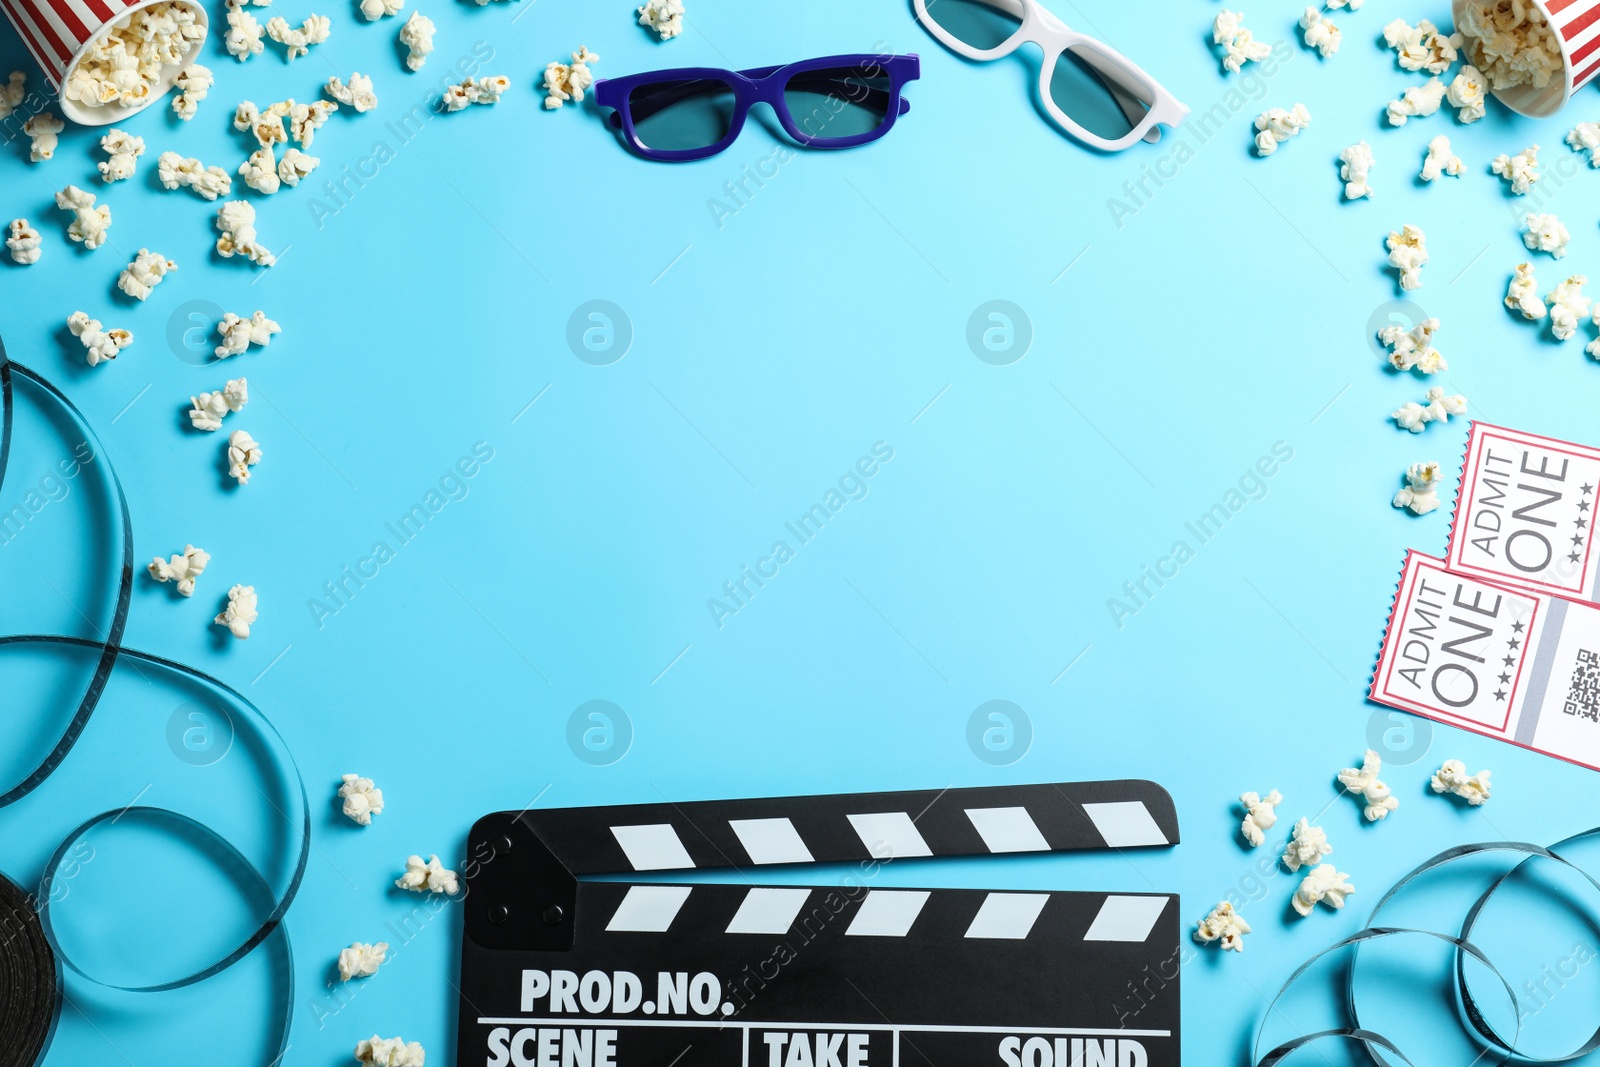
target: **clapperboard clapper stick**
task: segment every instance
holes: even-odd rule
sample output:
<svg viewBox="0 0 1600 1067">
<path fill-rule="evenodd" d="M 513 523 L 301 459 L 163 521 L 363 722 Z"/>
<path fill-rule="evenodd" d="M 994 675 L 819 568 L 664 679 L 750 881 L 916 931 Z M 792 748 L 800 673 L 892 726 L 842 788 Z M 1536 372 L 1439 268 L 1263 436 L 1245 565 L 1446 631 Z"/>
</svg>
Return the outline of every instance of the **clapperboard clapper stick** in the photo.
<svg viewBox="0 0 1600 1067">
<path fill-rule="evenodd" d="M 982 856 L 989 877 L 1005 853 L 1167 847 L 1179 841 L 1175 807 L 1165 790 L 1151 782 L 1132 780 L 506 812 L 481 818 L 469 836 L 457 1063 L 462 1067 L 1073 1067 L 1170 1067 L 1179 1063 L 1179 906 L 1176 894 L 908 889 L 885 885 L 884 868 L 921 857 Z M 756 885 L 756 866 L 810 863 L 853 863 L 843 885 Z M 669 884 L 628 878 L 639 872 L 731 868 L 744 884 Z"/>
</svg>

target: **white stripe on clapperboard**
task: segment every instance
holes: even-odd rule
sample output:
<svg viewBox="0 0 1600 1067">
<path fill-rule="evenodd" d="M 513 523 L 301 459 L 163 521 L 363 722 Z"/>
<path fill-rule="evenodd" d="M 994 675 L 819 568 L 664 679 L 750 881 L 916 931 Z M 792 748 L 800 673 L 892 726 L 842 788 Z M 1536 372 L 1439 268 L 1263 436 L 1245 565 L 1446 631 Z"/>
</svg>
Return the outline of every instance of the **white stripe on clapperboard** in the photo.
<svg viewBox="0 0 1600 1067">
<path fill-rule="evenodd" d="M 668 930 L 695 887 L 681 885 L 631 885 L 606 926 L 608 932 L 664 933 Z M 845 936 L 906 937 L 932 894 L 926 890 L 870 890 L 845 931 Z M 1049 899 L 1049 893 L 988 892 L 964 936 L 970 939 L 1026 939 Z M 813 891 L 807 888 L 751 887 L 724 932 L 731 934 L 786 934 Z M 1145 942 L 1168 902 L 1165 896 L 1108 895 L 1082 938 L 1086 941 Z"/>
<path fill-rule="evenodd" d="M 847 815 L 847 819 L 867 850 L 880 859 L 934 856 L 908 812 L 880 812 Z M 799 863 L 813 862 L 813 856 L 790 819 L 782 817 L 728 821 L 754 864 Z M 634 870 L 688 869 L 696 866 L 670 823 L 610 827 Z M 1168 841 L 1142 801 L 1083 804 L 1083 808 L 1109 848 L 1167 845 Z M 1019 806 L 964 809 L 991 853 L 1046 851 L 1050 846 L 1025 808 Z"/>
</svg>

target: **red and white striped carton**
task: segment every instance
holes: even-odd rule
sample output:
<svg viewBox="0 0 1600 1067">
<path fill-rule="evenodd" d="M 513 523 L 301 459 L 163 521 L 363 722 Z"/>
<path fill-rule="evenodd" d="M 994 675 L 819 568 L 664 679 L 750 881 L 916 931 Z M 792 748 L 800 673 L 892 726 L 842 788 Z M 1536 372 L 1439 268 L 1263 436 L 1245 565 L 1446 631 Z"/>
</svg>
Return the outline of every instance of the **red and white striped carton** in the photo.
<svg viewBox="0 0 1600 1067">
<path fill-rule="evenodd" d="M 59 91 L 75 65 L 92 44 L 110 34 L 114 25 L 132 13 L 163 0 L 0 0 L 0 6 L 55 90 Z M 194 59 L 205 39 L 194 40 L 183 62 L 164 66 L 153 93 L 143 104 L 135 107 L 114 106 L 91 108 L 62 98 L 58 106 L 65 118 L 83 125 L 98 126 L 120 121 L 163 98 L 183 66 Z M 193 4 L 200 26 L 209 26 L 205 11 L 200 4 Z"/>
<path fill-rule="evenodd" d="M 1513 111 L 1530 117 L 1543 118 L 1555 115 L 1578 90 L 1593 80 L 1600 71 L 1600 0 L 1524 0 L 1525 5 L 1539 10 L 1556 33 L 1562 56 L 1562 75 L 1541 89 L 1526 84 L 1502 90 L 1491 90 L 1493 96 Z M 1457 28 L 1462 24 L 1462 13 L 1469 0 L 1452 0 L 1453 17 Z"/>
<path fill-rule="evenodd" d="M 1550 0 L 1545 6 L 1562 41 L 1567 83 L 1566 98 L 1593 81 L 1600 72 L 1600 3 L 1595 0 Z"/>
</svg>

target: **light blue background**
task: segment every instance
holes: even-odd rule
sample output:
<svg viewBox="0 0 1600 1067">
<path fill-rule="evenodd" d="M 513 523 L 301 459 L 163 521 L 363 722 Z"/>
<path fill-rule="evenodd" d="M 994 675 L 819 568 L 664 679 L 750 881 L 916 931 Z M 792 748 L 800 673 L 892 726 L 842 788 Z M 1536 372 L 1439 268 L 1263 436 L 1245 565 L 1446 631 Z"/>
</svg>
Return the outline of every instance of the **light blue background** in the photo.
<svg viewBox="0 0 1600 1067">
<path fill-rule="evenodd" d="M 1437 458 L 1454 477 L 1467 423 L 1400 433 L 1386 416 L 1433 383 L 1387 371 L 1369 338 L 1400 307 L 1382 238 L 1408 221 L 1424 227 L 1433 258 L 1412 301 L 1442 321 L 1443 384 L 1489 421 L 1593 443 L 1597 365 L 1501 308 L 1524 209 L 1487 170 L 1492 155 L 1542 143 L 1546 198 L 1575 234 L 1566 261 L 1537 260 L 1542 291 L 1572 270 L 1600 275 L 1599 179 L 1560 143 L 1571 123 L 1600 111 L 1591 89 L 1559 121 L 1520 120 L 1498 107 L 1470 128 L 1443 114 L 1390 130 L 1382 105 L 1413 83 L 1378 42 L 1386 10 L 1339 13 L 1345 48 L 1326 62 L 1299 45 L 1296 4 L 1249 6 L 1247 25 L 1289 54 L 1270 76 L 1224 77 L 1209 42 L 1210 6 L 1053 4 L 1063 20 L 1128 52 L 1198 113 L 1221 105 L 1221 131 L 1109 156 L 1090 155 L 1043 122 L 1032 100 L 1038 54 L 967 65 L 921 31 L 905 3 L 775 5 L 693 0 L 684 37 L 661 45 L 633 23 L 628 3 L 426 1 L 438 47 L 422 74 L 407 74 L 393 44 L 399 21 L 369 25 L 340 0 L 331 41 L 289 66 L 276 46 L 242 67 L 208 42 L 218 84 L 187 126 L 156 107 L 122 124 L 150 144 L 134 180 L 106 188 L 94 175 L 97 133 L 71 129 L 52 163 L 30 166 L 15 118 L 0 160 L 0 216 L 28 215 L 45 237 L 42 264 L 0 267 L 0 320 L 11 356 L 55 380 L 88 415 L 129 492 L 138 564 L 195 542 L 213 554 L 193 602 L 138 577 L 127 642 L 209 670 L 244 690 L 282 730 L 311 791 L 316 850 L 288 924 L 297 954 L 293 1061 L 333 1065 L 373 1031 L 422 1041 L 441 1064 L 452 1056 L 457 915 L 426 923 L 374 980 L 334 995 L 324 985 L 333 955 L 350 941 L 386 938 L 417 901 L 386 888 L 411 851 L 459 858 L 473 819 L 506 808 L 1124 777 L 1156 779 L 1176 797 L 1185 843 L 1169 851 L 897 867 L 886 877 L 909 884 L 1179 891 L 1187 928 L 1232 892 L 1256 928 L 1242 957 L 1200 952 L 1184 966 L 1185 1054 L 1193 1065 L 1236 1063 L 1272 991 L 1312 951 L 1361 927 L 1368 907 L 1408 867 L 1451 843 L 1500 838 L 1550 842 L 1595 823 L 1594 772 L 1375 708 L 1364 692 L 1405 548 L 1443 554 L 1449 508 L 1418 519 L 1388 506 L 1407 463 Z M 599 53 L 598 76 L 689 64 L 741 67 L 881 48 L 923 56 L 910 111 L 884 140 L 848 153 L 789 150 L 777 174 L 735 205 L 723 190 L 786 143 L 759 121 L 723 156 L 678 167 L 638 161 L 616 145 L 591 105 L 544 112 L 538 73 L 582 43 Z M 179 693 L 121 672 L 80 753 L 37 795 L 0 815 L 1 867 L 25 883 L 72 824 L 108 806 L 181 801 L 250 837 L 275 824 L 232 753 L 196 780 L 164 743 Z M 343 110 L 316 136 L 313 179 L 257 203 L 261 238 L 282 260 L 267 273 L 211 254 L 215 206 L 156 184 L 154 157 L 168 147 L 233 170 L 248 150 L 228 121 L 238 100 L 310 99 L 330 73 L 370 72 L 382 104 L 366 116 Z M 254 958 L 201 988 L 157 997 L 115 998 L 76 980 L 50 1062 L 211 1063 L 228 1040 L 251 1059 L 266 1032 L 267 961 Z M 0 629 L 90 632 L 105 616 L 116 542 L 87 477 L 0 549 Z M 107 841 L 116 863 L 86 869 L 79 921 L 126 939 L 101 951 L 122 966 L 193 951 L 237 910 L 227 893 L 152 843 L 150 884 L 131 885 L 140 857 Z M 1318 814 L 1358 891 L 1345 913 L 1289 914 L 1290 877 L 1255 878 L 1295 817 Z M 423 497 L 478 441 L 494 458 L 337 613 L 318 622 L 308 604 Z M 1395 952 L 1372 987 L 1421 1063 L 1469 1061 L 1441 1002 Z M 243 373 L 254 399 L 225 423 L 260 439 L 266 457 L 242 491 L 220 474 L 221 437 L 188 430 L 185 398 Z M 514 86 L 498 106 L 431 118 L 406 142 L 388 126 L 485 44 Z M 184 344 L 192 300 L 278 318 L 284 329 L 267 350 L 203 368 Z M 1332 779 L 1387 733 L 1399 813 L 1370 827 Z M 70 449 L 20 393 L 18 441 L 0 500 L 6 512 Z M 568 716 L 597 698 L 623 707 L 635 737 L 622 760 L 595 767 L 568 750 Z M 1032 347 L 1010 366 L 980 361 L 965 341 L 969 315 L 996 298 L 1025 310 Z M 565 340 L 574 309 L 599 298 L 624 309 L 632 347 L 607 367 L 580 361 Z M 1033 736 L 1021 759 L 995 767 L 968 748 L 968 716 L 996 698 L 1022 707 Z M 1567 917 L 1500 940 L 1508 976 L 1520 983 L 1594 935 Z M 812 542 L 798 547 L 785 530 L 881 440 L 894 455 Z M 51 195 L 71 181 L 113 205 L 110 243 L 92 254 L 68 244 Z M 1294 457 L 1204 546 L 1185 530 L 1280 441 Z M 1427 774 L 1448 756 L 1494 770 L 1494 801 L 1473 811 L 1427 793 Z M 77 307 L 138 335 L 128 354 L 91 372 L 62 322 Z M 706 604 L 783 538 L 796 557 L 719 628 Z M 1106 603 L 1184 538 L 1196 555 L 1134 615 L 1116 625 Z M 1252 854 L 1237 842 L 1237 793 L 1274 788 L 1286 796 L 1270 846 Z M 1301 101 L 1313 126 L 1266 161 L 1249 152 L 1254 114 Z M 181 266 L 142 306 L 111 292 L 118 269 L 143 245 Z M 368 830 L 350 828 L 330 797 L 344 771 L 375 777 L 390 806 Z M 207 622 L 234 581 L 256 586 L 262 614 L 248 643 L 220 640 Z M 1364 137 L 1377 155 L 1371 202 L 1341 203 L 1337 151 Z M 1469 172 L 1424 186 L 1415 179 L 1427 140 L 1447 131 Z M 46 733 L 25 700 L 7 710 L 13 753 Z M 1323 975 L 1282 1024 L 1315 1027 L 1333 984 Z M 388 160 L 338 202 L 322 186 L 378 154 Z M 1560 1035 L 1596 989 L 1580 994 L 1536 1020 Z M 1450 896 L 1412 917 L 1444 924 L 1463 910 Z M 0 69 L 34 68 L 6 30 Z M 1445 961 L 1417 950 L 1410 962 L 1432 980 Z M 313 7 L 283 0 L 275 8 L 297 22 Z M 1448 23 L 1447 4 L 1403 12 Z"/>
</svg>

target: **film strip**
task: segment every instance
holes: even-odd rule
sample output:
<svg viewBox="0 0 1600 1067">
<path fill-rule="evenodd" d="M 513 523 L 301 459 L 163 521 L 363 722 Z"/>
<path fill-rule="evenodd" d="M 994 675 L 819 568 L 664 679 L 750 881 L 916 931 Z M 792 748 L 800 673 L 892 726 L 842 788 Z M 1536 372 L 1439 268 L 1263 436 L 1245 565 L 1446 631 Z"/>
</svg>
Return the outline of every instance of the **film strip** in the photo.
<svg viewBox="0 0 1600 1067">
<path fill-rule="evenodd" d="M 95 665 L 66 725 L 36 767 L 0 794 L 1 811 L 44 786 L 82 738 L 116 670 L 125 664 L 138 669 L 144 681 L 163 674 L 214 696 L 237 712 L 236 724 L 250 730 L 259 749 L 271 752 L 285 774 L 295 810 L 279 813 L 285 820 L 286 871 L 273 884 L 253 862 L 208 825 L 177 811 L 151 806 L 125 806 L 88 817 L 67 834 L 43 866 L 32 895 L 0 873 L 0 1067 L 30 1067 L 43 1059 L 56 1029 L 65 982 L 69 976 L 124 992 L 160 992 L 197 984 L 229 968 L 264 945 L 279 958 L 284 979 L 283 1010 L 268 1038 L 268 1062 L 278 1062 L 287 1048 L 293 996 L 290 948 L 283 920 L 301 885 L 310 850 L 310 805 L 300 773 L 280 735 L 254 704 L 222 681 L 186 665 L 121 645 L 132 599 L 132 519 L 122 484 L 87 420 L 71 401 L 43 377 L 10 359 L 0 341 L 0 482 L 3 486 L 12 450 L 15 383 L 25 381 L 94 442 L 97 458 L 104 463 L 123 537 L 116 598 L 103 640 L 59 634 L 16 634 L 0 636 L 0 650 L 31 648 L 88 654 Z M 221 956 L 189 974 L 159 976 L 138 984 L 102 979 L 65 949 L 52 924 L 52 908 L 58 904 L 52 892 L 77 845 L 88 835 L 118 824 L 147 826 L 188 842 L 243 888 L 257 917 L 255 928 Z"/>
<path fill-rule="evenodd" d="M 29 1067 L 39 1059 L 50 1040 L 60 1013 L 60 966 L 50 946 L 30 896 L 4 876 L 0 874 L 0 1038 L 0 1067 Z"/>
<path fill-rule="evenodd" d="M 1164 789 L 1143 780 L 503 812 L 480 819 L 469 836 L 457 1063 L 503 1067 L 561 1063 L 579 1067 L 893 1067 L 923 1063 L 990 1062 L 1007 1067 L 1166 1067 L 1180 1063 L 1178 968 L 1180 906 L 1176 894 L 889 888 L 876 882 L 885 864 L 934 857 L 998 857 L 1015 854 L 1171 846 L 1180 840 L 1175 809 Z M 637 873 L 729 869 L 748 879 L 756 867 L 854 863 L 842 885 L 665 883 L 633 880 Z M 1161 988 L 1134 1009 L 1126 990 Z"/>
<path fill-rule="evenodd" d="M 1527 1011 L 1512 983 L 1471 939 L 1485 908 L 1500 889 L 1538 861 L 1556 864 L 1575 872 L 1599 893 L 1600 881 L 1557 851 L 1600 836 L 1600 826 L 1569 836 L 1548 848 L 1527 842 L 1499 841 L 1461 845 L 1440 852 L 1404 875 L 1384 894 L 1369 916 L 1366 928 L 1327 947 L 1300 965 L 1275 993 L 1258 1025 L 1251 1056 L 1256 1067 L 1271 1067 L 1307 1046 L 1333 1041 L 1359 1043 L 1377 1065 L 1391 1064 L 1378 1050 L 1409 1066 L 1413 1063 L 1398 1044 L 1385 1035 L 1363 1026 L 1357 992 L 1357 958 L 1362 945 L 1394 938 L 1424 938 L 1451 945 L 1457 1016 L 1464 1029 L 1469 1029 L 1483 1049 L 1478 1058 L 1492 1054 L 1505 1061 L 1552 1065 L 1576 1061 L 1600 1049 L 1600 1024 L 1571 1051 L 1555 1056 L 1533 1055 L 1521 1047 L 1525 1022 L 1539 1013 Z M 1380 915 L 1408 885 L 1458 861 L 1494 854 L 1520 857 L 1512 867 L 1494 877 L 1465 914 L 1458 934 L 1380 924 Z M 1279 1002 L 1319 961 L 1341 954 L 1349 954 L 1342 997 L 1347 1024 L 1295 1037 L 1263 1051 L 1264 1034 Z M 1467 960 L 1469 956 L 1487 970 L 1515 1020 L 1513 1032 L 1507 1035 L 1494 1025 L 1468 975 Z"/>
</svg>

